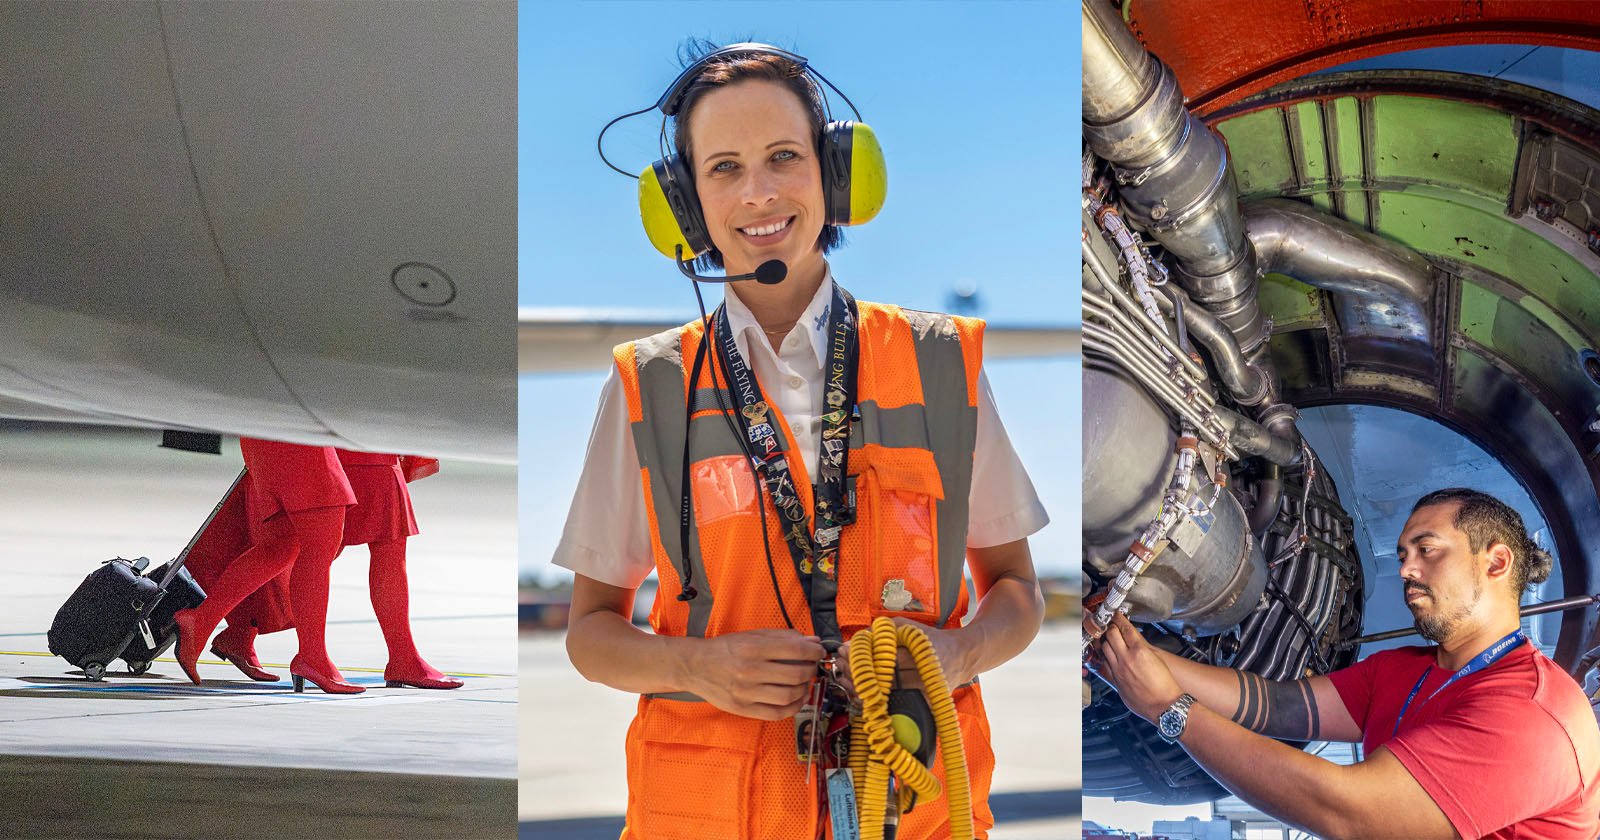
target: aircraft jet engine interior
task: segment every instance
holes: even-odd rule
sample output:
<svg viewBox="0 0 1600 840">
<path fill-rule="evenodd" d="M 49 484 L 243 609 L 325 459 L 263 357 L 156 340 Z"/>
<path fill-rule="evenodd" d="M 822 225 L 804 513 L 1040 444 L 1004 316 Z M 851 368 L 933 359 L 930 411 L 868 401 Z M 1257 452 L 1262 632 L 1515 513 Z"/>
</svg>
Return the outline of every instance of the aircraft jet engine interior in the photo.
<svg viewBox="0 0 1600 840">
<path fill-rule="evenodd" d="M 1489 3 L 1474 22 L 1388 21 L 1381 38 L 1357 21 L 1254 21 L 1256 36 L 1235 41 L 1193 17 L 1159 13 L 1163 5 L 1084 1 L 1083 6 L 1084 583 L 1086 612 L 1102 623 L 1122 608 L 1154 644 L 1196 660 L 1284 680 L 1325 673 L 1357 661 L 1362 634 L 1409 625 L 1411 617 L 1381 577 L 1396 577 L 1393 540 L 1417 496 L 1450 485 L 1504 486 L 1557 564 L 1550 580 L 1524 602 L 1600 592 L 1600 113 L 1565 89 L 1517 83 L 1487 72 L 1403 68 L 1378 59 L 1406 51 L 1466 44 L 1539 44 L 1593 62 L 1597 34 L 1507 3 Z M 1090 675 L 1083 689 L 1084 794 L 1160 804 L 1201 803 L 1228 795 L 1181 750 L 1127 710 L 1110 687 Z M 1478 453 L 1471 469 L 1446 470 L 1420 457 L 1379 471 L 1406 491 L 1373 498 L 1374 475 L 1353 469 L 1351 451 L 1433 434 Z M 1540 617 L 1535 642 L 1583 682 L 1599 638 L 1592 602 Z"/>
</svg>

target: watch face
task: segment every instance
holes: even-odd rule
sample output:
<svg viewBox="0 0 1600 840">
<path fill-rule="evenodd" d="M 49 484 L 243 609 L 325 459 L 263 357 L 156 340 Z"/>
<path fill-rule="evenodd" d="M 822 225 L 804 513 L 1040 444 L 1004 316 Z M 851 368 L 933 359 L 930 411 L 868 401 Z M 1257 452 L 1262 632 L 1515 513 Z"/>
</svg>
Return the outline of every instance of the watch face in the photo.
<svg viewBox="0 0 1600 840">
<path fill-rule="evenodd" d="M 1169 740 L 1174 740 L 1183 732 L 1184 717 L 1175 710 L 1169 710 L 1161 715 L 1159 719 L 1158 728 L 1160 735 Z"/>
</svg>

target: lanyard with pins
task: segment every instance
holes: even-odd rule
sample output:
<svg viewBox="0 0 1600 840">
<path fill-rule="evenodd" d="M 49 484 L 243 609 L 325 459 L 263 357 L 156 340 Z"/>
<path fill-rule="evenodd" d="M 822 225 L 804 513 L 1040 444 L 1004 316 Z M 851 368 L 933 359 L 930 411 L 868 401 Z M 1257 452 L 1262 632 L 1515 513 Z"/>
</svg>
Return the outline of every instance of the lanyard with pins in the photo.
<svg viewBox="0 0 1600 840">
<path fill-rule="evenodd" d="M 842 642 L 836 614 L 837 566 L 842 526 L 853 521 L 855 504 L 846 479 L 850 420 L 855 408 L 858 314 L 854 299 L 834 282 L 828 324 L 828 340 L 818 477 L 814 487 L 814 528 L 808 527 L 807 514 L 797 493 L 786 457 L 770 421 L 770 410 L 754 374 L 739 352 L 723 305 L 715 314 L 719 353 L 737 403 L 737 420 L 754 449 L 755 465 L 781 519 L 781 527 L 812 615 L 813 631 L 826 643 Z"/>
<path fill-rule="evenodd" d="M 1481 652 L 1430 694 L 1423 702 L 1427 703 L 1457 680 L 1487 668 L 1528 640 L 1520 627 Z M 1395 722 L 1391 737 L 1397 734 L 1399 726 L 1405 715 L 1428 675 L 1431 667 L 1421 675 L 1408 696 Z"/>
</svg>

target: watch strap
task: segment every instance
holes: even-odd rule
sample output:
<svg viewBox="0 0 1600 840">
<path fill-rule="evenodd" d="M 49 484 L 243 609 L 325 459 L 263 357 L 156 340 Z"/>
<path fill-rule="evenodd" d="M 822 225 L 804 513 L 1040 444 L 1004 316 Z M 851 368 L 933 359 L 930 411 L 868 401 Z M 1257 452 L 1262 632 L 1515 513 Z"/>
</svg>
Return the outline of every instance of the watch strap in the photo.
<svg viewBox="0 0 1600 840">
<path fill-rule="evenodd" d="M 1186 730 L 1190 711 L 1196 700 L 1191 694 L 1183 693 L 1172 704 L 1159 718 L 1158 733 L 1162 738 L 1170 743 L 1177 743 Z M 1176 729 L 1169 736 L 1168 729 L 1174 727 Z M 1168 721 L 1174 721 L 1173 726 L 1166 725 Z"/>
</svg>

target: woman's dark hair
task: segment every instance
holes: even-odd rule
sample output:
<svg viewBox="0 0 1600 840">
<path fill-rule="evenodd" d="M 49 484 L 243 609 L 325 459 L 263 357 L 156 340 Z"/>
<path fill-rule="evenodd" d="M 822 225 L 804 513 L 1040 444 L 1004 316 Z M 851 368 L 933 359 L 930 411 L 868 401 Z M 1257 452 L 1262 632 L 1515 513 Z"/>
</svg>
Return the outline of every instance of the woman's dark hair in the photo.
<svg viewBox="0 0 1600 840">
<path fill-rule="evenodd" d="M 692 177 L 699 177 L 692 160 L 692 151 L 688 128 L 689 116 L 702 97 L 715 88 L 753 79 L 777 82 L 795 94 L 805 108 L 812 131 L 812 152 L 820 156 L 820 141 L 827 122 L 827 110 L 821 91 L 802 66 L 782 56 L 766 53 L 730 54 L 707 64 L 683 92 L 673 123 L 673 144 Z M 717 49 L 717 45 L 704 39 L 689 39 L 680 49 L 680 61 L 685 68 Z M 838 226 L 824 223 L 816 244 L 825 255 L 843 244 L 843 233 Z M 694 261 L 699 270 L 724 267 L 721 252 L 714 247 Z"/>
<path fill-rule="evenodd" d="M 1517 511 L 1498 499 L 1485 493 L 1467 488 L 1448 488 L 1427 494 L 1414 505 L 1412 512 L 1427 506 L 1455 502 L 1460 504 L 1453 518 L 1453 525 L 1467 535 L 1471 552 L 1479 553 L 1495 542 L 1506 545 L 1514 554 L 1513 591 L 1519 595 L 1530 585 L 1544 582 L 1551 573 L 1553 562 L 1549 554 L 1534 543 Z"/>
</svg>

